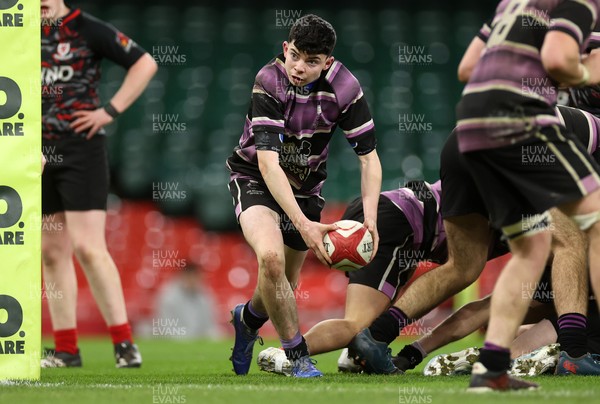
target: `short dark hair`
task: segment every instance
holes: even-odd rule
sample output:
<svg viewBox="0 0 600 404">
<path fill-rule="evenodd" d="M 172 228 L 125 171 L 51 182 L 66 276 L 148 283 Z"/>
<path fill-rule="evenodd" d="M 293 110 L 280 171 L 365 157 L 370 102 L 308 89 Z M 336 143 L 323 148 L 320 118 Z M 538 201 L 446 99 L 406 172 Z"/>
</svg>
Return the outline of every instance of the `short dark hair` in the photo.
<svg viewBox="0 0 600 404">
<path fill-rule="evenodd" d="M 289 33 L 288 42 L 294 42 L 294 44 L 299 50 L 308 54 L 323 54 L 330 56 L 336 44 L 336 33 L 332 25 L 322 18 L 313 14 L 308 14 L 298 19 L 291 28 Z"/>
</svg>

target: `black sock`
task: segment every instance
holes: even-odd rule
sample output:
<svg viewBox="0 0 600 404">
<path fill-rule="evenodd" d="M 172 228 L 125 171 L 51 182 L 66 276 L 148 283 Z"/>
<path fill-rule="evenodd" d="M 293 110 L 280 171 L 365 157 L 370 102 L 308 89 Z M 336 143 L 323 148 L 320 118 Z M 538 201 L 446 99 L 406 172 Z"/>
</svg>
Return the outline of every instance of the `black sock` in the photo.
<svg viewBox="0 0 600 404">
<path fill-rule="evenodd" d="M 242 319 L 247 327 L 253 330 L 257 330 L 261 328 L 266 322 L 270 318 L 267 316 L 262 316 L 261 314 L 254 311 L 251 305 L 251 301 L 248 301 L 244 307 L 242 314 Z"/>
<path fill-rule="evenodd" d="M 293 361 L 309 355 L 308 349 L 305 338 L 298 333 L 293 339 L 288 341 L 284 340 L 281 340 L 284 351 L 288 360 Z M 296 343 L 297 339 L 301 339 L 300 341 Z"/>
<path fill-rule="evenodd" d="M 559 327 L 557 331 L 558 335 L 558 343 L 560 344 L 561 350 L 566 352 L 570 357 L 575 358 L 585 355 L 588 351 L 587 344 L 587 317 L 579 313 L 568 313 L 560 316 L 557 322 Z"/>
<path fill-rule="evenodd" d="M 496 372 L 499 371 L 507 371 L 510 367 L 510 350 L 505 348 L 500 347 L 496 345 L 486 342 L 480 352 L 479 362 L 484 365 L 487 370 Z"/>
<path fill-rule="evenodd" d="M 402 311 L 396 307 L 391 307 L 391 308 L 378 317 L 371 325 L 369 329 L 373 338 L 377 341 L 385 342 L 388 345 L 396 339 L 400 334 L 401 329 L 408 324 L 407 316 Z"/>
<path fill-rule="evenodd" d="M 421 351 L 412 345 L 406 345 L 396 356 L 402 357 L 406 359 L 407 363 L 406 369 L 414 369 L 417 365 L 421 363 L 423 359 L 423 355 Z"/>
</svg>

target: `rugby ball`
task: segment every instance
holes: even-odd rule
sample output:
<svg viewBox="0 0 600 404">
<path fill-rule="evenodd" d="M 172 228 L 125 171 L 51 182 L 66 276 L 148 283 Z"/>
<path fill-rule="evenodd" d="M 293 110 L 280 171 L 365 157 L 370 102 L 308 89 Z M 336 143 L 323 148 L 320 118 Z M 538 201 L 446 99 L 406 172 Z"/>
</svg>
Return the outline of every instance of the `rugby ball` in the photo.
<svg viewBox="0 0 600 404">
<path fill-rule="evenodd" d="M 325 235 L 323 241 L 325 249 L 332 261 L 331 268 L 343 271 L 354 271 L 360 269 L 371 261 L 373 250 L 373 241 L 370 232 L 359 222 L 351 220 L 341 220 L 334 223 L 339 227 L 336 230 L 330 231 Z"/>
</svg>

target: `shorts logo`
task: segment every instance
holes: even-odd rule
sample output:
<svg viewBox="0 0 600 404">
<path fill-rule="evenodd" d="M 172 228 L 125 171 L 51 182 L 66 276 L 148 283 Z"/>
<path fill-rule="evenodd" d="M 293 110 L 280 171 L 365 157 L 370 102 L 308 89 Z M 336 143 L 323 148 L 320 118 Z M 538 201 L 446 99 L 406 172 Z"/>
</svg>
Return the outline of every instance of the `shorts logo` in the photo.
<svg viewBox="0 0 600 404">
<path fill-rule="evenodd" d="M 73 58 L 73 54 L 70 51 L 70 43 L 68 42 L 62 42 L 57 45 L 57 52 L 55 56 L 55 60 L 62 61 L 64 61 L 69 60 Z"/>
<path fill-rule="evenodd" d="M 265 192 L 261 189 L 257 188 L 259 187 L 257 182 L 255 181 L 249 181 L 247 185 L 247 189 L 246 194 L 249 195 L 264 195 Z"/>
</svg>

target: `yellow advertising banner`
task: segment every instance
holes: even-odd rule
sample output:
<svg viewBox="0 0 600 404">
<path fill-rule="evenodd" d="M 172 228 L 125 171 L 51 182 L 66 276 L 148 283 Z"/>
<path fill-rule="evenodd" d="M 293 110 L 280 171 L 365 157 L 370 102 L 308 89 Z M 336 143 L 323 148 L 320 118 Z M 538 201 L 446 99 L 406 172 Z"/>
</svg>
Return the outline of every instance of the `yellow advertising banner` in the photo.
<svg viewBox="0 0 600 404">
<path fill-rule="evenodd" d="M 0 280 L 0 379 L 40 379 L 41 317 L 41 93 L 40 0 L 0 0 L 0 41 L 3 59 L 0 63 Z"/>
</svg>

